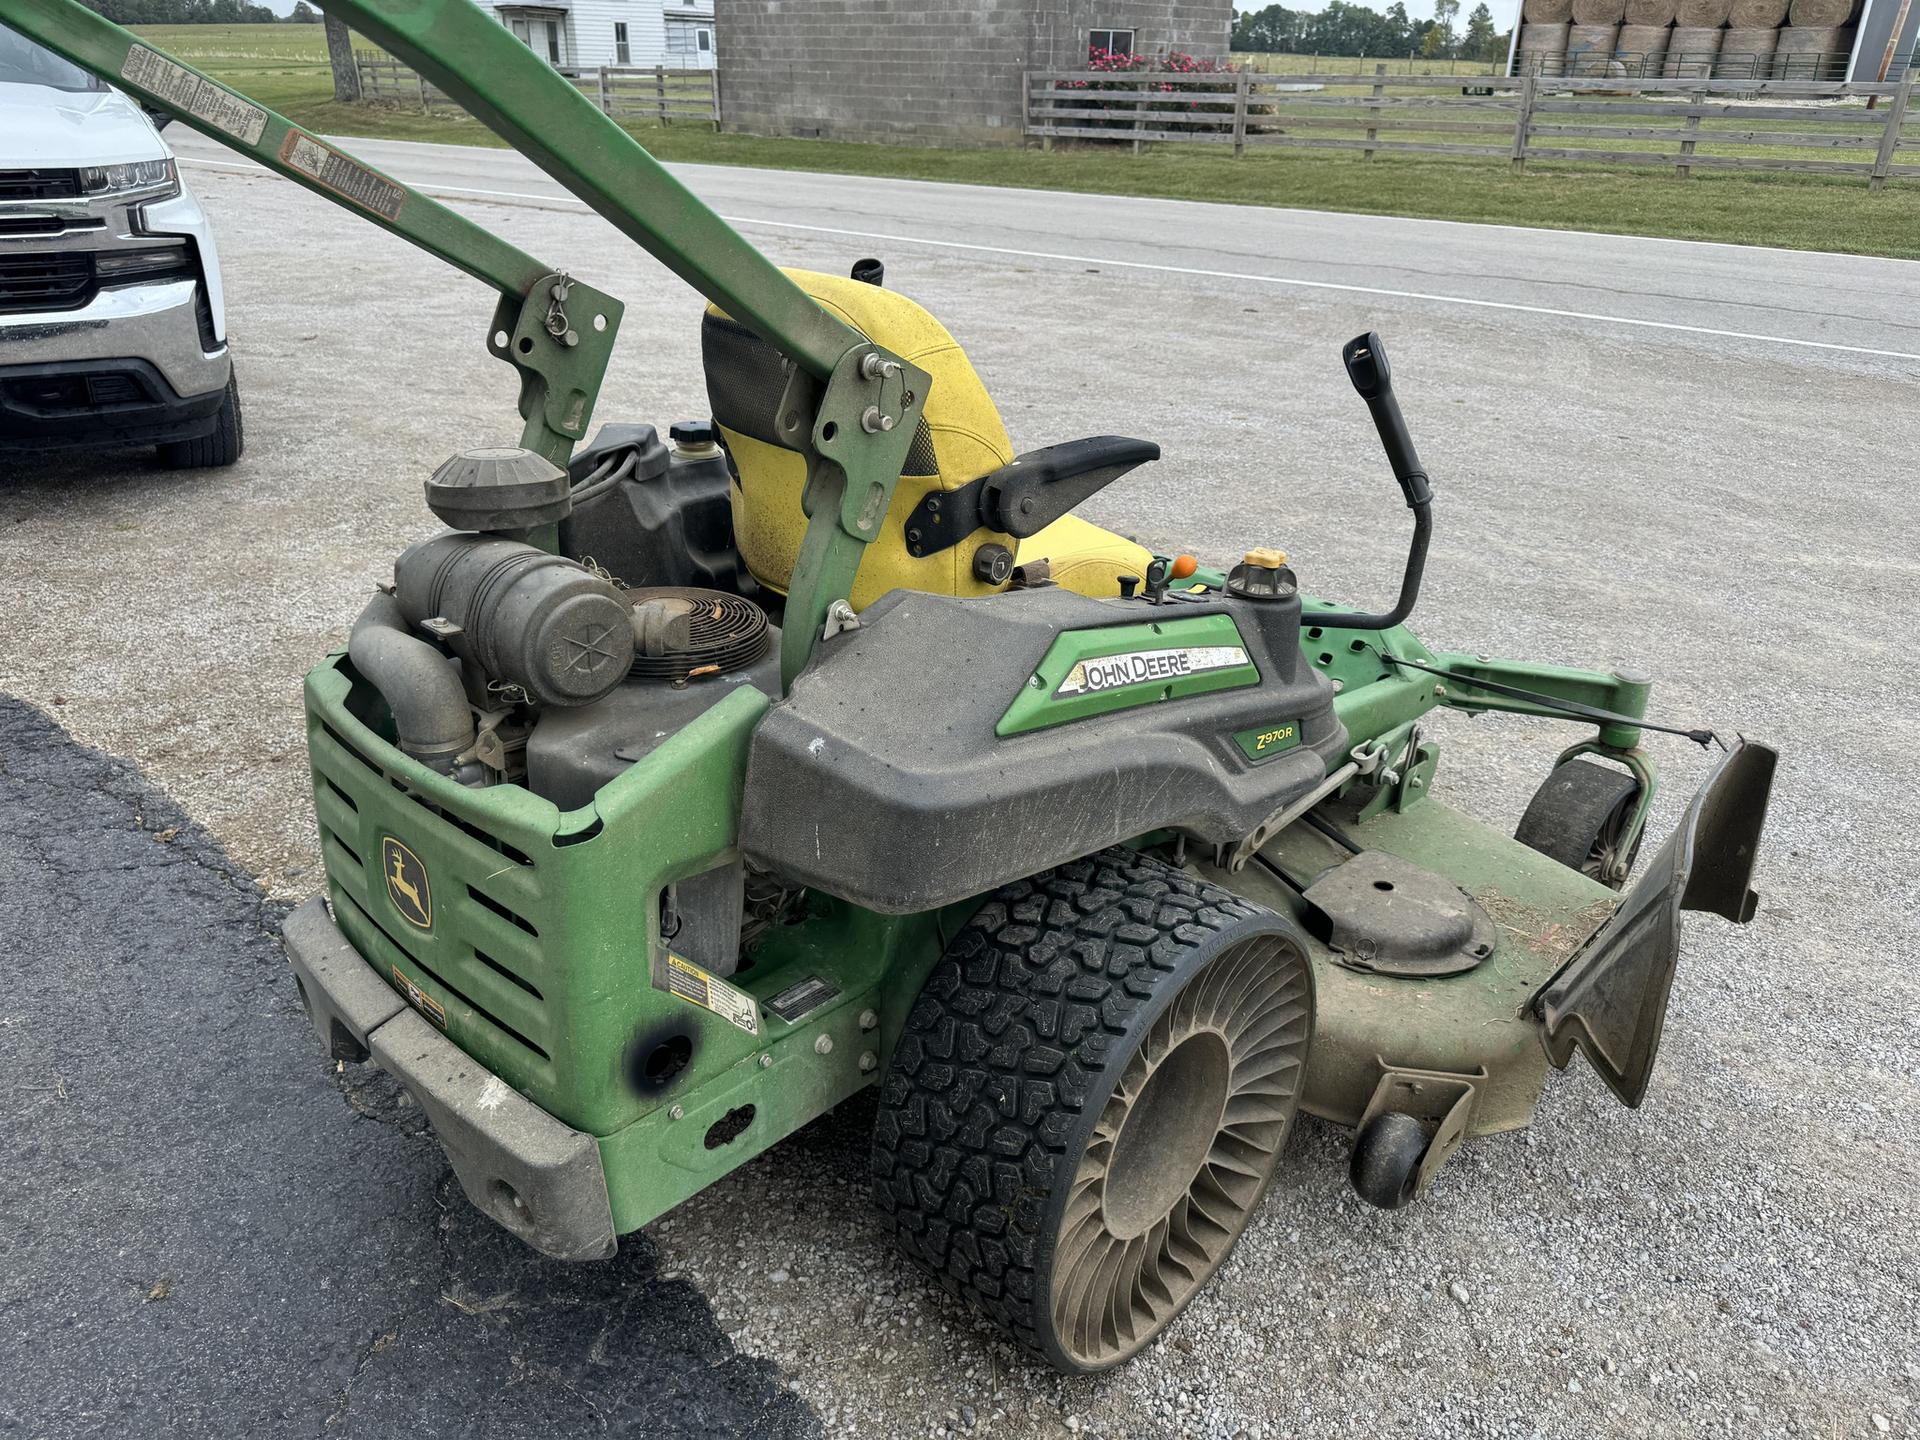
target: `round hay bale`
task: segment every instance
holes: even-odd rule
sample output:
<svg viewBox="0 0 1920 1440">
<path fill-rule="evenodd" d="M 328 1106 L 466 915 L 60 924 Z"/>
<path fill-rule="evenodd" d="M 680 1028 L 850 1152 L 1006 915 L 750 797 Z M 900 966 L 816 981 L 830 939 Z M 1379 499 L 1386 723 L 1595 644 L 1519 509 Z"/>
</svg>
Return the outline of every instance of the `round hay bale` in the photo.
<svg viewBox="0 0 1920 1440">
<path fill-rule="evenodd" d="M 1515 74 L 1555 77 L 1565 74 L 1565 55 L 1570 27 L 1564 23 L 1551 24 L 1523 24 L 1520 29 L 1515 65 Z"/>
<path fill-rule="evenodd" d="M 1676 27 L 1671 34 L 1667 54 L 1660 73 L 1666 78 L 1705 78 L 1710 76 L 1724 33 L 1720 27 Z"/>
<path fill-rule="evenodd" d="M 1805 29 L 1839 27 L 1849 19 L 1852 11 L 1852 0 L 1791 0 L 1788 17 L 1790 27 Z"/>
<path fill-rule="evenodd" d="M 1854 38 L 1854 31 L 1846 26 L 1804 27 L 1788 26 L 1779 30 L 1773 72 L 1776 78 L 1806 81 L 1832 80 L 1842 78 Z"/>
<path fill-rule="evenodd" d="M 1729 28 L 1739 30 L 1774 29 L 1785 23 L 1790 0 L 1732 0 L 1728 20 Z"/>
<path fill-rule="evenodd" d="M 1571 20 L 1573 0 L 1524 0 L 1522 37 L 1529 28 L 1564 25 Z"/>
<path fill-rule="evenodd" d="M 1778 35 L 1778 28 L 1739 28 L 1729 27 L 1723 33 L 1721 48 L 1712 72 L 1716 78 L 1765 80 L 1771 76 Z"/>
<path fill-rule="evenodd" d="M 1676 7 L 1676 27 L 1690 29 L 1716 28 L 1726 23 L 1731 7 L 1731 0 L 1678 0 Z"/>
<path fill-rule="evenodd" d="M 1671 30 L 1667 25 L 1622 25 L 1616 40 L 1615 53 L 1627 76 L 1637 78 L 1659 78 L 1668 47 Z"/>
<path fill-rule="evenodd" d="M 1623 19 L 1627 25 L 1642 27 L 1666 27 L 1672 24 L 1675 17 L 1677 0 L 1625 0 Z"/>
<path fill-rule="evenodd" d="M 1608 75 L 1619 30 L 1619 25 L 1601 25 L 1595 26 L 1575 24 L 1570 27 L 1567 55 L 1566 75 L 1574 77 L 1604 77 Z"/>
<path fill-rule="evenodd" d="M 1604 27 L 1618 27 L 1624 15 L 1625 0 L 1572 0 L 1572 17 L 1574 25 L 1581 28 Z"/>
</svg>

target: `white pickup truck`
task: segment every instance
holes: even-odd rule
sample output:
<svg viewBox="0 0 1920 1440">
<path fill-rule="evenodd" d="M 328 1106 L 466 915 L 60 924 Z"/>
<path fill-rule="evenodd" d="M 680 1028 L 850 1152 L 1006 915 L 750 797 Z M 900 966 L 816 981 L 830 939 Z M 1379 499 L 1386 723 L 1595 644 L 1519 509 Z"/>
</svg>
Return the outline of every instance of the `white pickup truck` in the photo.
<svg viewBox="0 0 1920 1440">
<path fill-rule="evenodd" d="M 130 98 L 0 25 L 0 455 L 35 454 L 62 447 L 156 446 L 161 463 L 172 467 L 225 466 L 239 458 L 243 444 L 240 403 L 226 336 L 221 280 L 211 228 L 154 123 Z"/>
</svg>

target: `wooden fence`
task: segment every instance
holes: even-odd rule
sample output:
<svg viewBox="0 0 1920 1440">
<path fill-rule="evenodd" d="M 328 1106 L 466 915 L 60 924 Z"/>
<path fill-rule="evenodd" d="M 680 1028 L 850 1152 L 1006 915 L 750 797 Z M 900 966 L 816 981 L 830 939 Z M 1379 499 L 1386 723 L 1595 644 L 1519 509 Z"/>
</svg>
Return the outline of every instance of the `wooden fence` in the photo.
<svg viewBox="0 0 1920 1440">
<path fill-rule="evenodd" d="M 1356 150 L 1369 160 L 1377 153 L 1413 152 L 1507 159 L 1517 172 L 1531 159 L 1666 167 L 1685 179 L 1695 169 L 1794 171 L 1864 176 L 1876 191 L 1890 178 L 1920 178 L 1920 117 L 1910 105 L 1916 79 L 1882 84 L 1768 80 L 1731 83 L 1701 78 L 1620 80 L 1524 76 L 1464 92 L 1459 78 L 1386 75 L 1382 66 L 1371 78 L 1221 72 L 1196 76 L 1161 72 L 1030 72 L 1025 79 L 1025 133 L 1049 148 L 1063 140 L 1100 145 L 1162 143 L 1219 145 L 1240 156 L 1249 148 Z"/>
<path fill-rule="evenodd" d="M 719 129 L 718 73 L 714 70 L 605 66 L 566 73 L 569 80 L 604 112 L 618 119 L 650 119 L 663 124 L 675 121 L 698 121 Z M 355 51 L 363 100 L 414 105 L 429 114 L 436 105 L 458 109 L 458 104 L 409 67 L 383 53 Z"/>
</svg>

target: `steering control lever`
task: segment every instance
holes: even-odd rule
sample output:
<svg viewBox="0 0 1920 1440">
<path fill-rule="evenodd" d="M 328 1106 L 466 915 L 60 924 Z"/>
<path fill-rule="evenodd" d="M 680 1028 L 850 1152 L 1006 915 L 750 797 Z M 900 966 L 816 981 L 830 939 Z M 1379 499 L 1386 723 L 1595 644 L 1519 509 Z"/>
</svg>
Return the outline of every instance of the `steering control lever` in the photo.
<svg viewBox="0 0 1920 1440">
<path fill-rule="evenodd" d="M 1401 624 L 1410 615 L 1418 596 L 1431 535 L 1431 489 L 1392 387 L 1390 366 L 1378 332 L 1369 332 L 1346 343 L 1341 356 L 1354 387 L 1367 404 L 1390 465 L 1414 518 L 1414 531 L 1408 552 L 1398 601 L 1390 611 L 1376 614 L 1314 610 L 1304 617 L 1309 624 L 1325 628 L 1382 630 Z"/>
</svg>

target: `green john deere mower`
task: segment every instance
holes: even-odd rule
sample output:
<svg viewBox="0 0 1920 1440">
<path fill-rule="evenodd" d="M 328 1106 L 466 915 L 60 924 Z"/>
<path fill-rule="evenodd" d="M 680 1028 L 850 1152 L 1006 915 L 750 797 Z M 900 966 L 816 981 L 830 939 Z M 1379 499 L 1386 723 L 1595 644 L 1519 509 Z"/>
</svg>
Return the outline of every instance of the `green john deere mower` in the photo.
<svg viewBox="0 0 1920 1440">
<path fill-rule="evenodd" d="M 1261 1201 L 1299 1109 L 1354 1130 L 1351 1183 L 1376 1206 L 1407 1204 L 1467 1138 L 1527 1126 L 1548 1070 L 1582 1053 L 1626 1105 L 1642 1100 L 1661 1033 L 1685 909 L 1745 922 L 1775 753 L 1733 742 L 1629 889 L 1653 794 L 1647 679 L 1431 651 L 1404 625 L 1419 592 L 1433 501 L 1375 335 L 1343 353 L 1414 521 L 1399 600 L 1375 614 L 1307 598 L 1283 553 L 1256 545 L 1226 572 L 1155 554 L 1073 516 L 1075 505 L 1159 453 L 1149 442 L 1103 435 L 1016 454 L 986 390 L 949 334 L 865 260 L 847 277 L 777 270 L 509 32 L 465 0 L 329 0 L 328 10 L 409 63 L 698 290 L 710 417 L 671 427 L 588 424 L 621 315 L 619 304 L 66 0 L 0 0 L 0 19 L 296 182 L 439 255 L 500 291 L 486 345 L 520 373 L 521 444 L 463 452 L 425 481 L 426 504 L 448 529 L 412 547 L 305 689 L 313 790 L 328 883 L 285 927 L 298 992 L 332 1056 L 389 1069 L 424 1107 L 472 1203 L 547 1255 L 588 1260 L 858 1091 L 877 1087 L 872 1193 L 906 1251 L 1037 1355 L 1069 1372 L 1107 1368 L 1149 1342 L 1213 1274 Z M 1581 728 L 1509 837 L 1437 799 L 1433 710 L 1554 717 Z"/>
</svg>

